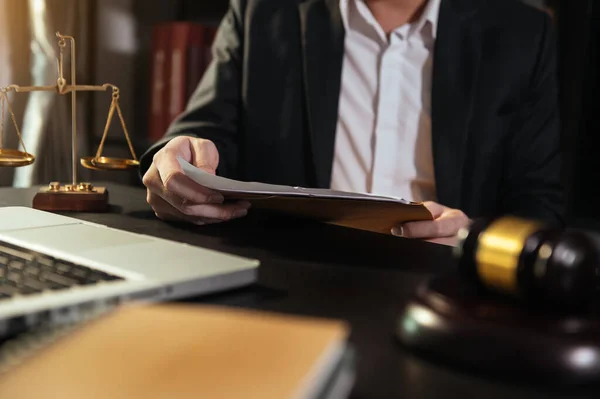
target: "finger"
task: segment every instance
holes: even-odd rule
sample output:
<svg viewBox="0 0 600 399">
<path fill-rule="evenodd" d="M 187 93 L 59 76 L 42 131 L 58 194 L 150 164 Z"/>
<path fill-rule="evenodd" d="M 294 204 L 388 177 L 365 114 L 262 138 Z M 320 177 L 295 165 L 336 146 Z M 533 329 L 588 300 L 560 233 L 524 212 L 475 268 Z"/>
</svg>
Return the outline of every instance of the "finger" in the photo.
<svg viewBox="0 0 600 399">
<path fill-rule="evenodd" d="M 170 221 L 183 222 L 183 221 L 195 224 L 201 225 L 205 224 L 205 221 L 199 218 L 189 218 L 180 212 L 164 199 L 158 195 L 153 193 L 148 189 L 147 201 L 151 206 L 154 211 L 156 216 L 160 219 L 164 221 Z"/>
<path fill-rule="evenodd" d="M 155 164 L 161 181 L 164 188 L 162 197 L 174 205 L 181 203 L 181 199 L 194 203 L 220 203 L 224 200 L 222 195 L 217 192 L 202 186 L 187 177 L 183 172 L 176 158 L 178 154 L 172 149 L 165 147 L 160 154 L 155 157 L 153 164 Z M 173 194 L 177 198 L 172 198 Z"/>
<path fill-rule="evenodd" d="M 188 217 L 198 217 L 209 218 L 224 221 L 230 220 L 246 216 L 250 207 L 250 203 L 244 201 L 242 202 L 237 202 L 217 205 L 209 204 L 194 204 L 184 205 L 179 211 Z"/>
<path fill-rule="evenodd" d="M 177 156 L 183 156 L 182 151 L 177 148 L 174 148 L 166 146 L 156 153 L 153 158 L 153 164 L 155 164 L 161 180 L 164 184 L 170 180 L 174 174 L 183 174 L 182 168 L 177 159 Z M 189 159 L 188 157 L 183 159 Z"/>
<path fill-rule="evenodd" d="M 214 224 L 224 222 L 224 220 L 205 217 L 200 217 L 185 215 L 171 205 L 159 196 L 154 196 L 147 202 L 151 203 L 156 216 L 163 221 L 186 222 L 198 225 Z"/>
<path fill-rule="evenodd" d="M 234 219 L 246 216 L 250 203 L 244 201 L 228 204 L 220 205 L 194 204 L 184 205 L 181 210 L 174 206 L 159 196 L 149 192 L 147 200 L 160 218 L 168 218 L 172 217 L 178 220 L 184 220 L 195 223 L 203 222 L 203 224 L 220 222 Z"/>
<path fill-rule="evenodd" d="M 193 148 L 192 155 L 192 164 L 201 169 L 214 175 L 219 163 L 219 154 L 214 142 L 207 140 L 194 140 L 190 142 Z"/>
<path fill-rule="evenodd" d="M 450 219 L 439 218 L 433 221 L 422 221 L 406 223 L 402 225 L 402 231 L 403 237 L 410 238 L 431 238 L 448 237 L 456 233 L 455 228 L 456 224 L 454 220 Z"/>
<path fill-rule="evenodd" d="M 426 239 L 425 241 L 437 244 L 449 246 L 456 246 L 458 241 L 457 237 L 455 236 L 451 236 L 453 237 L 444 237 L 440 238 Z"/>
<path fill-rule="evenodd" d="M 142 179 L 142 183 L 150 190 L 154 192 L 159 192 L 163 190 L 163 185 L 155 163 L 153 162 L 148 169 L 144 175 Z"/>
<path fill-rule="evenodd" d="M 152 194 L 162 198 L 174 207 L 180 206 L 185 202 L 183 198 L 167 190 L 164 186 L 156 165 L 156 162 L 153 162 L 146 173 L 143 178 L 143 184 L 147 187 L 148 191 L 147 200 L 150 204 L 150 194 Z"/>
<path fill-rule="evenodd" d="M 220 220 L 205 218 L 190 218 L 175 212 L 171 213 L 159 209 L 158 211 L 155 211 L 155 215 L 160 219 L 164 221 L 167 221 L 183 223 L 188 223 L 201 226 L 202 225 L 206 225 L 222 223 L 225 221 Z"/>
<path fill-rule="evenodd" d="M 435 220 L 436 219 L 442 215 L 444 211 L 448 209 L 448 208 L 442 205 L 432 201 L 427 201 L 422 204 L 430 211 L 430 212 Z"/>
<path fill-rule="evenodd" d="M 197 204 L 221 204 L 224 200 L 223 195 L 213 190 L 207 188 L 195 182 L 182 173 L 175 173 L 177 174 L 172 174 L 168 181 L 164 182 L 165 191 L 168 192 L 168 196 L 173 195 L 190 203 Z M 176 207 L 180 205 L 181 201 L 174 200 L 173 203 Z M 170 198 L 164 198 L 168 200 Z"/>
<path fill-rule="evenodd" d="M 465 226 L 469 223 L 468 217 L 462 212 L 458 210 L 446 210 L 443 214 L 433 221 L 422 221 L 405 223 L 402 227 L 402 232 L 404 237 L 415 238 L 431 238 L 450 237 L 456 235 L 459 229 Z"/>
</svg>

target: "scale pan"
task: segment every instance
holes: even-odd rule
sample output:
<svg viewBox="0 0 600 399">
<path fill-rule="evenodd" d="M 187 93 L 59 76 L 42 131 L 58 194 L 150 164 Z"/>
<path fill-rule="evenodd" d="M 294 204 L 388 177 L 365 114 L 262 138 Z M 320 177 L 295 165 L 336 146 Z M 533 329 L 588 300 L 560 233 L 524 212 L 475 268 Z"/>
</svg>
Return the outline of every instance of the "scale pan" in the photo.
<svg viewBox="0 0 600 399">
<path fill-rule="evenodd" d="M 85 158 L 81 158 L 80 161 L 81 165 L 88 169 L 95 170 L 99 170 L 97 171 L 104 170 L 99 168 L 98 168 L 92 164 L 92 159 L 95 157 L 83 157 Z"/>
<path fill-rule="evenodd" d="M 139 166 L 139 161 L 132 159 L 121 158 L 103 157 L 86 157 L 81 159 L 81 164 L 85 167 L 89 169 L 98 170 L 125 170 L 134 168 Z"/>
<path fill-rule="evenodd" d="M 26 152 L 16 150 L 6 149 L 0 149 L 0 167 L 17 167 L 26 166 L 32 164 L 35 160 L 35 156 Z"/>
</svg>

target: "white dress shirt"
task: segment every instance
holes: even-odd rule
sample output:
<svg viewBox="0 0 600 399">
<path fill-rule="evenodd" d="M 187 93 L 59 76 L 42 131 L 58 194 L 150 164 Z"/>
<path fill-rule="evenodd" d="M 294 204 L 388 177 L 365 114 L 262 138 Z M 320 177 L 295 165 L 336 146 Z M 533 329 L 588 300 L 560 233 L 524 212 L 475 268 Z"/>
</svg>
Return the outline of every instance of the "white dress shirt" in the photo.
<svg viewBox="0 0 600 399">
<path fill-rule="evenodd" d="M 440 4 L 440 0 L 430 0 L 419 20 L 399 27 L 387 37 L 363 0 L 340 0 L 340 7 L 346 32 L 345 45 L 331 188 L 337 190 L 395 196 L 414 201 L 436 200 L 436 195 L 431 140 L 431 79 L 433 60 L 433 52 Z"/>
</svg>

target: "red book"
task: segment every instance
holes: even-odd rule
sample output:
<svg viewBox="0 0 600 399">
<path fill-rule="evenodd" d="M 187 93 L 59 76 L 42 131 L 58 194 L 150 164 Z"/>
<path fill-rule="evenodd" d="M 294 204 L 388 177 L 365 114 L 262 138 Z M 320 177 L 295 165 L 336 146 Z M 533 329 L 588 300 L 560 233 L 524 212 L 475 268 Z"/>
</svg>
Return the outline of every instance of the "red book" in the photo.
<svg viewBox="0 0 600 399">
<path fill-rule="evenodd" d="M 167 87 L 167 59 L 169 51 L 170 39 L 169 29 L 168 25 L 161 24 L 153 27 L 152 37 L 151 60 L 151 82 L 149 122 L 148 131 L 148 136 L 151 141 L 155 141 L 161 138 L 165 134 L 167 122 L 166 119 L 166 111 L 165 94 Z"/>
<path fill-rule="evenodd" d="M 171 24 L 170 60 L 167 99 L 168 111 L 167 116 L 169 124 L 184 111 L 187 101 L 187 75 L 188 69 L 187 65 L 188 51 L 193 23 L 187 22 L 177 22 Z"/>
<path fill-rule="evenodd" d="M 204 73 L 204 63 L 205 31 L 201 25 L 194 25 L 191 31 L 188 52 L 188 70 L 187 93 L 188 100 L 190 98 L 196 89 Z"/>
<path fill-rule="evenodd" d="M 197 87 L 208 65 L 212 59 L 211 48 L 216 31 L 215 27 L 206 27 L 200 24 L 191 22 L 174 22 L 158 25 L 153 29 L 152 60 L 152 87 L 149 137 L 151 141 L 156 141 L 163 137 L 170 125 L 180 114 L 184 112 L 190 97 Z"/>
</svg>

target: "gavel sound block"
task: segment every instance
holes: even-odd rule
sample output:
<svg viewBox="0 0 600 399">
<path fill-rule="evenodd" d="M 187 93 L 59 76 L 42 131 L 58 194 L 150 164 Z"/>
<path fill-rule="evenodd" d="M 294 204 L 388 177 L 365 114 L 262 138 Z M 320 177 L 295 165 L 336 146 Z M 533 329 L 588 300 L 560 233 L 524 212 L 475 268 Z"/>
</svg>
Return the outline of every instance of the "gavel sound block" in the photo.
<svg viewBox="0 0 600 399">
<path fill-rule="evenodd" d="M 456 251 L 457 270 L 449 275 L 435 277 L 421 286 L 403 311 L 398 323 L 397 334 L 403 344 L 421 354 L 493 376 L 531 380 L 542 380 L 548 383 L 575 385 L 600 384 L 600 302 L 598 298 L 598 266 L 600 262 L 598 238 L 590 233 L 578 231 L 563 231 L 521 219 L 509 217 L 493 221 L 480 221 L 460 233 L 460 243 Z"/>
</svg>

